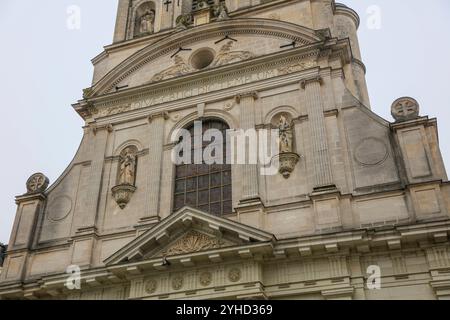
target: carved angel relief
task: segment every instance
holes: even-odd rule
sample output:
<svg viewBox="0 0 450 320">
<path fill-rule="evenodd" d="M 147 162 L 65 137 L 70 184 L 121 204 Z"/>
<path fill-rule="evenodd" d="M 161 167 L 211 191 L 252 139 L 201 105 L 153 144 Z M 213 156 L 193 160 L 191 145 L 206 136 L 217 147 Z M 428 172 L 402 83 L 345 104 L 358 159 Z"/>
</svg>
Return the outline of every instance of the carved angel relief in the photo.
<svg viewBox="0 0 450 320">
<path fill-rule="evenodd" d="M 234 43 L 233 41 L 229 41 L 224 45 L 222 47 L 214 58 L 211 64 L 209 64 L 207 68 L 217 67 L 228 64 L 246 60 L 256 57 L 253 53 L 249 51 L 233 51 L 231 50 Z M 185 62 L 183 58 L 178 55 L 174 57 L 174 64 L 170 67 L 154 75 L 150 82 L 156 82 L 178 77 L 197 71 L 199 69 L 192 66 Z"/>
<path fill-rule="evenodd" d="M 157 74 L 153 77 L 151 81 L 154 82 L 161 81 L 172 78 L 182 76 L 192 72 L 196 70 L 187 64 L 180 56 L 175 56 L 174 59 L 174 65 L 163 71 Z"/>
<path fill-rule="evenodd" d="M 255 57 L 256 56 L 252 53 L 248 51 L 231 51 L 232 47 L 234 43 L 233 41 L 229 41 L 224 45 L 223 45 L 212 64 L 211 63 L 211 67 L 215 67 L 236 62 L 247 60 Z"/>
<path fill-rule="evenodd" d="M 163 253 L 164 256 L 171 256 L 192 253 L 204 251 L 221 248 L 227 245 L 224 241 L 219 239 L 213 238 L 199 232 L 195 231 L 191 231 L 183 237 L 177 241 L 169 248 L 165 251 Z"/>
</svg>

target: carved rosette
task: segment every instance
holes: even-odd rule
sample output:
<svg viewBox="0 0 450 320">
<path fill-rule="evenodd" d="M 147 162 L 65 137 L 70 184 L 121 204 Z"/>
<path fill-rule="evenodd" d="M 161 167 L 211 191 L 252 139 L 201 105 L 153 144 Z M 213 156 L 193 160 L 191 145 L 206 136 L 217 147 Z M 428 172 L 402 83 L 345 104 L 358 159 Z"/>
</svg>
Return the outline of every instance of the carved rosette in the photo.
<svg viewBox="0 0 450 320">
<path fill-rule="evenodd" d="M 199 280 L 200 284 L 204 287 L 210 286 L 212 283 L 212 273 L 210 272 L 204 272 L 200 274 Z"/>
<path fill-rule="evenodd" d="M 291 152 L 287 152 L 289 153 L 282 153 L 275 157 L 277 163 L 278 161 L 279 165 L 279 173 L 286 179 L 288 179 L 294 170 L 296 166 L 300 159 L 300 157 L 298 154 Z"/>
<path fill-rule="evenodd" d="M 228 276 L 229 281 L 235 283 L 240 281 L 242 276 L 241 270 L 237 268 L 233 268 L 229 271 Z"/>
<path fill-rule="evenodd" d="M 113 188 L 112 189 L 112 193 L 115 200 L 121 209 L 123 209 L 127 206 L 130 201 L 132 196 L 135 192 L 137 188 L 131 185 L 120 185 Z"/>
<path fill-rule="evenodd" d="M 44 174 L 40 173 L 36 173 L 31 176 L 27 181 L 26 186 L 27 190 L 27 194 L 43 193 L 47 188 L 49 184 L 49 180 Z"/>
<path fill-rule="evenodd" d="M 156 280 L 154 279 L 150 279 L 145 282 L 145 292 L 148 294 L 152 294 L 156 292 L 158 287 L 158 284 Z"/>
<path fill-rule="evenodd" d="M 172 288 L 177 291 L 182 289 L 184 285 L 184 279 L 182 275 L 176 275 L 172 280 Z"/>
</svg>

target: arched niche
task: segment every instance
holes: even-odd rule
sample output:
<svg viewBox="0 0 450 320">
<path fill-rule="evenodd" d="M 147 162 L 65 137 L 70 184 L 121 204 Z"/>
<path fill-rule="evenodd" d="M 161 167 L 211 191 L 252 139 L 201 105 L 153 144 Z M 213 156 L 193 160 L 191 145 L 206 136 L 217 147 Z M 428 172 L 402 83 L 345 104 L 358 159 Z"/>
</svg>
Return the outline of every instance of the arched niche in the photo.
<svg viewBox="0 0 450 320">
<path fill-rule="evenodd" d="M 134 38 L 143 36 L 151 34 L 157 32 L 156 28 L 158 20 L 157 13 L 158 11 L 155 2 L 151 1 L 140 1 L 135 5 L 131 16 L 130 27 L 129 38 Z"/>
</svg>

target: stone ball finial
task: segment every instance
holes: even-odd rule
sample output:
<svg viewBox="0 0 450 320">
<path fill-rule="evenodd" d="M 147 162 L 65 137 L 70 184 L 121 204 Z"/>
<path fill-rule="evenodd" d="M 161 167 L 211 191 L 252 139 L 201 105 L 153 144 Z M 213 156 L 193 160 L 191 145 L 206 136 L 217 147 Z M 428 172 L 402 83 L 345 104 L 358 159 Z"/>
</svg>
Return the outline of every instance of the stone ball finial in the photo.
<svg viewBox="0 0 450 320">
<path fill-rule="evenodd" d="M 27 190 L 27 194 L 41 193 L 45 191 L 47 188 L 49 184 L 49 180 L 44 174 L 40 173 L 36 173 L 31 176 L 27 181 L 26 186 Z"/>
<path fill-rule="evenodd" d="M 416 119 L 419 117 L 420 107 L 418 102 L 414 99 L 410 97 L 403 97 L 396 100 L 392 105 L 391 109 L 391 113 L 396 122 L 402 122 Z"/>
</svg>

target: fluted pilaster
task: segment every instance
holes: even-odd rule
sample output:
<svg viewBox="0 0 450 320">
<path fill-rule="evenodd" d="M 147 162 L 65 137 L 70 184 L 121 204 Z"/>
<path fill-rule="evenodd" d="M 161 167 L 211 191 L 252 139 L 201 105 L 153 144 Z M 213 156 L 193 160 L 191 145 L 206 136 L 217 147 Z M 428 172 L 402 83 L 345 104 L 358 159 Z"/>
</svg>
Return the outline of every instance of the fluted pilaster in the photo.
<svg viewBox="0 0 450 320">
<path fill-rule="evenodd" d="M 94 137 L 93 156 L 90 169 L 88 189 L 86 195 L 86 202 L 85 209 L 83 212 L 84 217 L 78 220 L 82 223 L 79 227 L 80 229 L 95 227 L 95 223 L 97 214 L 99 197 L 101 191 L 102 183 L 103 168 L 105 161 L 105 155 L 108 136 L 111 131 L 111 127 L 110 126 L 99 128 L 94 126 L 91 133 Z"/>
<path fill-rule="evenodd" d="M 330 161 L 325 123 L 323 102 L 321 93 L 322 77 L 315 77 L 315 78 L 304 80 L 301 84 L 301 88 L 305 90 L 307 107 L 310 126 L 310 136 L 312 148 L 312 161 L 314 165 L 314 189 L 319 189 L 323 188 L 334 187 Z"/>
<path fill-rule="evenodd" d="M 250 129 L 255 130 L 255 102 L 258 98 L 258 92 L 250 92 L 236 96 L 236 101 L 240 106 L 240 128 L 246 131 Z M 247 164 L 242 165 L 242 174 L 243 188 L 242 201 L 260 200 L 259 194 L 258 171 L 258 164 Z M 249 141 L 246 141 L 246 152 L 250 151 Z"/>
<path fill-rule="evenodd" d="M 158 114 L 153 116 L 149 117 L 150 127 L 150 138 L 148 168 L 146 175 L 147 192 L 145 206 L 145 215 L 144 219 L 159 217 L 160 201 L 161 179 L 162 165 L 164 132 L 165 114 Z"/>
</svg>

